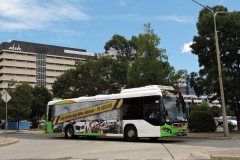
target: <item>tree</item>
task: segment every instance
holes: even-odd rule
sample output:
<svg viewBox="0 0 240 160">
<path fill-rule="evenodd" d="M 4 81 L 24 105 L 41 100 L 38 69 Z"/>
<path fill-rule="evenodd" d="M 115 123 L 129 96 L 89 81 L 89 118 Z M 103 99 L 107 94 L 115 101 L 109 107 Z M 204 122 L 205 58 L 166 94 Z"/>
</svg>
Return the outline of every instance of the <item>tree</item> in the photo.
<svg viewBox="0 0 240 160">
<path fill-rule="evenodd" d="M 74 97 L 77 93 L 76 93 L 78 88 L 76 86 L 76 82 L 78 74 L 76 69 L 69 69 L 71 70 L 67 70 L 55 80 L 52 86 L 52 90 L 54 97 L 62 98 L 62 99 L 66 98 L 70 98 Z"/>
<path fill-rule="evenodd" d="M 104 94 L 119 93 L 122 87 L 126 85 L 127 77 L 126 78 L 127 74 L 128 63 L 127 63 L 123 61 L 119 61 L 108 56 L 101 56 L 96 60 L 91 60 L 81 64 L 77 65 L 76 69 L 78 74 L 77 78 L 76 83 L 78 87 L 78 96 L 93 96 L 99 94 Z"/>
<path fill-rule="evenodd" d="M 9 102 L 8 109 L 9 122 L 10 121 L 17 121 L 24 120 L 28 119 L 31 113 L 31 105 L 33 97 L 32 93 L 33 87 L 26 83 L 25 83 L 21 85 L 16 85 L 15 89 L 11 92 L 9 93 L 12 98 Z"/>
<path fill-rule="evenodd" d="M 5 105 L 6 107 L 6 103 L 2 100 L 0 100 L 0 123 L 1 125 L 1 120 L 5 119 L 6 118 L 5 113 L 6 109 Z M 1 98 L 2 96 L 2 94 L 0 94 Z"/>
<path fill-rule="evenodd" d="M 6 103 L 2 100 L 0 100 L 0 120 L 4 119 L 5 121 L 6 117 Z M 8 84 L 8 87 L 6 88 L 6 92 L 10 94 L 11 96 L 13 93 L 14 87 L 17 83 L 18 82 L 13 79 L 12 78 Z M 1 98 L 2 96 L 2 95 L 5 93 L 1 94 L 0 93 Z"/>
<path fill-rule="evenodd" d="M 153 29 L 151 29 L 151 26 L 149 22 L 148 24 L 144 24 L 144 29 L 145 33 L 141 33 L 136 37 L 132 40 L 133 42 L 136 46 L 136 53 L 138 57 L 153 57 L 159 59 L 157 60 L 165 61 L 169 59 L 165 53 L 165 49 L 158 48 L 158 47 L 160 43 L 160 39 L 157 34 L 155 34 Z"/>
<path fill-rule="evenodd" d="M 59 77 L 57 79 L 54 83 L 52 87 L 52 91 L 55 97 L 64 98 L 69 98 L 83 96 L 93 96 L 98 94 L 117 93 L 121 90 L 122 87 L 126 86 L 127 80 L 127 73 L 128 63 L 124 61 L 120 61 L 113 59 L 108 56 L 101 56 L 96 60 L 89 60 L 84 63 L 77 64 L 75 69 L 72 69 L 67 71 Z"/>
<path fill-rule="evenodd" d="M 130 67 L 129 66 L 128 77 L 128 87 L 137 87 L 141 86 L 157 84 L 158 85 L 168 85 L 175 86 L 182 75 L 183 75 L 184 71 L 182 70 L 176 72 L 173 67 L 169 64 L 167 55 L 166 54 L 164 49 L 158 48 L 158 46 L 160 43 L 160 38 L 154 33 L 153 29 L 151 29 L 150 23 L 144 25 L 145 29 L 145 33 L 143 34 L 138 34 L 140 35 L 131 40 L 136 46 L 136 57 L 134 61 Z"/>
<path fill-rule="evenodd" d="M 98 67 L 100 75 L 100 77 L 102 80 L 102 81 L 99 86 L 100 89 L 102 86 L 102 90 L 101 93 L 108 93 L 110 94 L 115 93 L 119 93 L 121 89 L 127 85 L 127 79 L 128 63 L 127 61 L 123 61 L 117 60 L 107 56 L 103 56 L 105 57 L 100 57 L 97 62 L 99 67 Z M 104 86 L 101 84 L 105 84 Z"/>
<path fill-rule="evenodd" d="M 200 105 L 200 107 L 202 107 L 209 108 L 207 110 L 211 109 L 210 108 L 210 104 L 206 101 L 204 99 Z"/>
<path fill-rule="evenodd" d="M 118 93 L 123 87 L 128 88 L 154 84 L 165 85 L 177 85 L 178 81 L 186 71 L 182 70 L 175 72 L 174 67 L 169 64 L 165 50 L 157 47 L 160 43 L 160 39 L 151 28 L 149 23 L 144 25 L 145 27 L 145 33 L 137 36 L 132 36 L 131 40 L 126 40 L 123 36 L 115 35 L 104 46 L 106 52 L 109 50 L 114 50 L 117 54 L 117 59 L 112 58 L 106 54 L 99 55 L 97 60 L 89 60 L 84 63 L 80 63 L 76 65 L 76 68 L 66 71 L 63 75 L 59 76 L 52 86 L 54 97 L 63 98 L 69 98 L 83 96 L 92 96 L 97 94 Z"/>
<path fill-rule="evenodd" d="M 218 117 L 221 116 L 221 112 L 222 114 L 221 109 L 221 108 L 217 106 L 212 106 L 210 109 L 210 111 L 214 117 Z"/>
<path fill-rule="evenodd" d="M 48 90 L 46 87 L 42 86 L 35 86 L 32 91 L 33 97 L 31 105 L 32 114 L 31 112 L 30 116 L 32 124 L 32 127 L 36 128 L 38 120 L 40 120 L 45 114 L 46 116 L 46 110 L 47 104 L 51 99 L 52 101 L 52 95 Z"/>
<path fill-rule="evenodd" d="M 133 61 L 135 56 L 136 47 L 134 43 L 133 44 L 134 37 L 133 35 L 132 40 L 128 40 L 124 37 L 120 35 L 116 34 L 112 37 L 112 39 L 107 42 L 106 43 L 104 47 L 105 51 L 105 53 L 108 53 L 109 50 L 115 51 L 117 54 L 117 60 L 126 61 Z"/>
<path fill-rule="evenodd" d="M 218 14 L 216 17 L 216 21 L 219 40 L 220 56 L 221 58 L 222 74 L 224 89 L 225 98 L 226 102 L 233 105 L 232 108 L 234 108 L 238 123 L 238 129 L 240 129 L 240 108 L 235 106 L 240 100 L 240 46 L 240 29 L 240 15 L 237 11 L 226 14 Z M 193 44 L 191 45 L 192 53 L 198 56 L 199 66 L 203 68 L 197 73 L 191 73 L 191 85 L 195 88 L 196 94 L 201 95 L 205 94 L 214 99 L 220 99 L 220 93 L 218 76 L 218 72 L 215 41 L 214 31 L 213 14 L 206 9 L 200 10 L 200 12 L 197 24 L 198 35 L 193 37 Z M 214 11 L 226 11 L 227 13 L 227 8 L 220 6 L 216 6 L 210 9 Z"/>
</svg>

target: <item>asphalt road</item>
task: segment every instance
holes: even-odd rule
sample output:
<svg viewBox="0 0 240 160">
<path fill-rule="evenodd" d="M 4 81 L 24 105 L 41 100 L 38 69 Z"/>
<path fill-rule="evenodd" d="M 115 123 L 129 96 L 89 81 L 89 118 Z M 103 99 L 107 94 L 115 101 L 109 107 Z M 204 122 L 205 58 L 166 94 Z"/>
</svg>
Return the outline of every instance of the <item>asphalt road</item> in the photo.
<svg viewBox="0 0 240 160">
<path fill-rule="evenodd" d="M 70 140 L 63 138 L 63 135 L 49 135 L 45 134 L 41 135 L 21 134 L 14 134 L 12 133 L 7 135 L 10 138 L 17 138 L 21 141 L 17 143 L 9 146 L 0 147 L 0 160 L 46 160 L 50 159 L 55 160 L 78 160 L 82 159 L 86 160 L 101 159 L 105 160 L 122 159 L 130 159 L 135 160 L 148 159 L 161 160 L 159 159 L 170 160 L 190 159 L 194 155 L 200 156 L 202 159 L 205 154 L 204 153 L 217 151 L 227 149 L 233 149 L 240 148 L 240 140 L 219 140 L 201 139 L 177 138 L 164 138 L 154 142 L 147 139 L 141 139 L 137 142 L 126 142 L 121 138 L 94 138 L 96 139 L 79 138 Z M 4 138 L 4 134 L 0 134 L 0 138 Z"/>
</svg>

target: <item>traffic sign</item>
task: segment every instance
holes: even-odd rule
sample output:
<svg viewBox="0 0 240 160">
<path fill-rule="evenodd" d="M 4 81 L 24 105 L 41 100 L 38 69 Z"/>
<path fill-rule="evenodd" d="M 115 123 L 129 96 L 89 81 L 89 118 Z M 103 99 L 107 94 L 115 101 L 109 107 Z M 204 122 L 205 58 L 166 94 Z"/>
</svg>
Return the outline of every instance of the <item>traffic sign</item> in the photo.
<svg viewBox="0 0 240 160">
<path fill-rule="evenodd" d="M 8 102 L 11 98 L 11 97 L 6 91 L 6 94 L 5 92 L 1 98 L 6 102 Z"/>
</svg>

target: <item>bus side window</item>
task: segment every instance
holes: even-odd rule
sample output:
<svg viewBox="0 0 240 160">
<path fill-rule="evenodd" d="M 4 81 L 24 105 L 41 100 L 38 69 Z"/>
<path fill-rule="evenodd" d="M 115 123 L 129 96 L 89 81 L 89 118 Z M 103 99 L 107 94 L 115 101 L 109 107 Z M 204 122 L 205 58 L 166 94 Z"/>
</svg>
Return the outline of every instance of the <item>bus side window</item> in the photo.
<svg viewBox="0 0 240 160">
<path fill-rule="evenodd" d="M 159 114 L 160 110 L 159 105 L 159 100 L 158 98 L 158 103 L 156 103 L 156 99 L 157 100 L 155 96 L 151 96 L 147 97 L 144 97 L 144 118 L 157 118 Z"/>
<path fill-rule="evenodd" d="M 140 98 L 127 98 L 123 100 L 123 119 L 127 120 L 134 119 L 138 119 L 142 116 L 139 115 L 141 115 L 140 110 L 141 107 L 140 102 Z"/>
<path fill-rule="evenodd" d="M 144 97 L 143 102 L 144 100 L 143 106 L 144 104 L 144 120 L 145 120 L 149 123 L 153 125 L 160 125 L 161 121 L 163 121 L 162 118 L 163 116 L 160 111 L 160 102 L 161 104 L 160 97 L 158 96 L 147 96 L 149 97 Z"/>
</svg>

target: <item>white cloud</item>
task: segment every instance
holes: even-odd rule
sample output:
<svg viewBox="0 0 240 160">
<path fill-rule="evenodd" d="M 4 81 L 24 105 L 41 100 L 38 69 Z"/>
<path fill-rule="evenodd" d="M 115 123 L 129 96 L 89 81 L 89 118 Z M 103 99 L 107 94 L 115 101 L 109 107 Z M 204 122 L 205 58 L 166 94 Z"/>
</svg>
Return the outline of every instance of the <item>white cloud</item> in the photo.
<svg viewBox="0 0 240 160">
<path fill-rule="evenodd" d="M 122 0 L 119 1 L 120 6 L 125 6 L 126 4 L 126 2 Z"/>
<path fill-rule="evenodd" d="M 24 29 L 38 29 L 47 27 L 51 23 L 69 20 L 80 21 L 87 20 L 91 18 L 91 17 L 83 12 L 81 6 L 77 5 L 71 1 L 60 1 L 56 0 L 50 1 L 44 0 L 40 1 L 34 0 L 10 0 L 12 1 L 6 0 L 1 0 L 0 11 L 0 28 L 3 29 L 13 30 Z"/>
<path fill-rule="evenodd" d="M 193 17 L 189 16 L 179 16 L 175 15 L 165 16 L 158 16 L 146 17 L 136 14 L 123 14 L 119 15 L 110 15 L 100 16 L 97 18 L 102 18 L 106 20 L 115 20 L 132 21 L 141 21 L 145 22 L 147 18 L 148 21 L 172 21 L 182 23 L 195 23 Z"/>
<path fill-rule="evenodd" d="M 191 44 L 192 46 L 193 42 L 188 42 L 190 43 L 184 43 L 184 46 L 180 49 L 182 50 L 181 53 L 184 53 L 191 52 L 192 49 L 190 47 Z"/>
<path fill-rule="evenodd" d="M 176 15 L 173 15 L 169 16 L 162 16 L 158 18 L 163 19 L 179 22 L 184 23 L 189 23 L 194 22 L 194 21 L 193 17 L 189 16 L 182 16 Z"/>
</svg>

